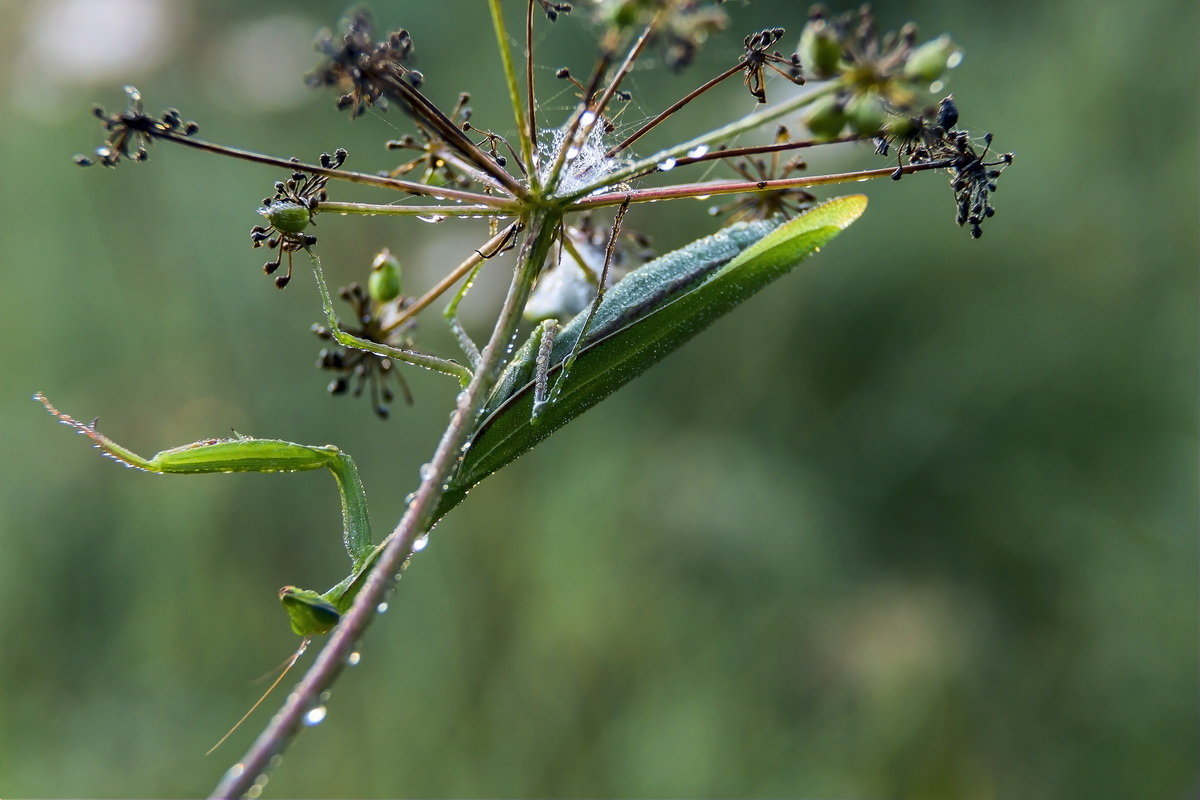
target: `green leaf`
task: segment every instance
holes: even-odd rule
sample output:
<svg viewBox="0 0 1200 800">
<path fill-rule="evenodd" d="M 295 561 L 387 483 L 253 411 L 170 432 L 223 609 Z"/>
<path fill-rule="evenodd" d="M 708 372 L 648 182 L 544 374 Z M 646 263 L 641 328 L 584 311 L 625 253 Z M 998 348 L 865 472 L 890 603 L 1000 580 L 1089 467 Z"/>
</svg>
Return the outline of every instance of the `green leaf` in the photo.
<svg viewBox="0 0 1200 800">
<path fill-rule="evenodd" d="M 841 232 L 862 214 L 868 201 L 864 195 L 853 195 L 826 202 L 735 249 L 741 250 L 714 267 L 707 279 L 694 282 L 659 304 L 647 288 L 639 290 L 648 300 L 639 312 L 650 310 L 614 328 L 610 323 L 593 339 L 591 331 L 556 401 L 543 409 L 537 422 L 532 421 L 533 382 L 526 379 L 516 388 L 502 380 L 498 387 L 503 395 L 488 404 L 490 411 L 479 424 L 434 517 L 438 519 L 459 503 L 475 485 L 516 458 L 699 333 L 704 328 L 790 270 Z M 620 288 L 628 282 L 644 284 L 646 274 L 662 273 L 661 265 L 684 251 L 675 251 L 629 274 L 608 293 L 629 303 L 630 290 Z M 550 377 L 551 384 L 562 369 L 562 361 L 579 333 L 568 324 L 552 350 Z M 693 250 L 729 245 L 728 238 L 717 241 L 720 235 L 688 245 Z M 621 314 L 610 311 L 607 296 L 596 318 L 619 319 Z M 533 349 L 527 345 L 513 359 L 520 362 Z"/>
</svg>

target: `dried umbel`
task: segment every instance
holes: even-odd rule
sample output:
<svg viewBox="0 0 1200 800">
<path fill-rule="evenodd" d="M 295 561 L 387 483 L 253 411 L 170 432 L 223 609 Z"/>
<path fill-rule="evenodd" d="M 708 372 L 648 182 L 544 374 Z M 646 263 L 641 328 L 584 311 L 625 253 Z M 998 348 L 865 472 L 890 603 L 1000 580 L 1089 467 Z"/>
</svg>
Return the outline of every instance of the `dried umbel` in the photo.
<svg viewBox="0 0 1200 800">
<path fill-rule="evenodd" d="M 315 216 L 321 204 L 328 196 L 326 190 L 328 176 L 296 171 L 285 181 L 276 182 L 274 195 L 265 197 L 258 211 L 269 223 L 265 226 L 254 226 L 251 230 L 252 245 L 257 248 L 264 245 L 277 251 L 276 257 L 263 265 L 264 272 L 270 276 L 280 268 L 284 254 L 289 260 L 286 274 L 275 277 L 275 285 L 282 290 L 292 278 L 292 254 L 317 244 L 317 237 L 305 232 L 315 221 Z M 347 156 L 347 150 L 339 149 L 334 154 L 322 153 L 320 159 L 321 168 L 334 171 L 343 164 Z"/>
<path fill-rule="evenodd" d="M 913 165 L 940 164 L 948 171 L 956 202 L 956 222 L 961 226 L 968 226 L 972 237 L 979 238 L 982 234 L 981 223 L 995 214 L 989 196 L 996 191 L 996 182 L 1005 167 L 1013 163 L 1012 153 L 1000 154 L 990 161 L 986 160 L 993 140 L 991 132 L 984 135 L 982 152 L 978 151 L 968 132 L 954 129 L 960 116 L 952 97 L 946 97 L 934 108 L 917 117 L 896 120 L 889 135 L 876 137 L 876 151 L 885 156 L 893 145 L 902 164 Z M 902 165 L 892 176 L 898 180 L 903 173 Z"/>
<path fill-rule="evenodd" d="M 81 155 L 75 156 L 74 161 L 81 166 L 90 166 L 96 162 L 109 167 L 116 167 L 123 157 L 144 162 L 148 157 L 148 147 L 157 138 L 169 134 L 176 134 L 186 137 L 194 136 L 199 127 L 196 122 L 183 121 L 179 111 L 173 108 L 166 110 L 158 120 L 144 113 L 142 96 L 134 86 L 126 86 L 124 90 L 129 101 L 126 110 L 109 114 L 100 106 L 94 106 L 92 110 L 95 116 L 101 120 L 108 135 L 104 143 L 95 149 L 95 159 Z"/>
</svg>

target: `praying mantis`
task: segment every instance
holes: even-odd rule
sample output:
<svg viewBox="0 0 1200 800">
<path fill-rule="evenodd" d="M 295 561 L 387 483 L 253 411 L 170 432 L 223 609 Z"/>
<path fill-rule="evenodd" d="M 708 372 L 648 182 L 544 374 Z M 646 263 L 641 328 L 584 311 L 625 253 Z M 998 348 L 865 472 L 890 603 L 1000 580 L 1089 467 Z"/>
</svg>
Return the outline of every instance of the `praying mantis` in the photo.
<svg viewBox="0 0 1200 800">
<path fill-rule="evenodd" d="M 780 225 L 779 220 L 736 224 L 643 265 L 597 296 L 591 305 L 562 326 L 550 319 L 540 323 L 509 360 L 494 385 L 466 448 L 442 495 L 431 526 L 463 500 L 470 489 L 696 335 L 707 326 L 812 254 L 860 217 L 866 206 L 865 196 L 853 195 L 828 201 Z M 280 440 L 245 437 L 204 440 L 162 451 L 145 459 L 98 432 L 95 423 L 83 423 L 56 409 L 40 392 L 35 397 L 51 413 L 89 439 L 107 455 L 128 466 L 161 474 L 185 474 L 330 470 L 340 494 L 344 544 L 352 564 L 348 576 L 324 592 L 286 586 L 278 593 L 295 633 L 307 638 L 331 631 L 350 606 L 387 541 L 373 542 L 364 487 L 352 458 L 332 445 L 310 446 Z M 310 252 L 330 331 L 338 342 L 405 363 L 435 369 L 462 379 L 462 371 L 437 367 L 453 363 L 355 337 L 340 330 L 318 260 Z"/>
</svg>

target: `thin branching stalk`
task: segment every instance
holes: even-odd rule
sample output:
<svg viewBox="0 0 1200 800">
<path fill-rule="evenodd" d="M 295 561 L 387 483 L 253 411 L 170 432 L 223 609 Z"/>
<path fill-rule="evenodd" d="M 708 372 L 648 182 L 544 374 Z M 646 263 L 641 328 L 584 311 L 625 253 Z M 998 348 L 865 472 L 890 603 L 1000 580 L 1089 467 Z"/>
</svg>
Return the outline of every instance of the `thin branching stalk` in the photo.
<svg viewBox="0 0 1200 800">
<path fill-rule="evenodd" d="M 526 130 L 532 131 L 532 94 L 530 94 L 530 111 L 527 119 L 521 98 L 507 30 L 504 23 L 503 14 L 498 0 L 489 0 L 489 9 L 511 106 L 513 110 L 517 131 L 521 132 L 520 140 L 522 161 L 527 164 L 532 163 L 533 148 L 537 138 L 523 134 Z M 532 93 L 532 83 L 528 89 Z"/>
<path fill-rule="evenodd" d="M 487 259 L 495 256 L 516 233 L 521 223 L 513 222 L 472 252 L 470 256 L 462 262 L 439 281 L 421 297 L 415 300 L 398 316 L 383 329 L 385 333 L 398 329 L 435 301 L 461 279 Z"/>
<path fill-rule="evenodd" d="M 293 171 L 299 171 L 342 181 L 364 185 L 401 190 L 412 194 L 440 199 L 451 199 L 493 207 L 502 206 L 508 199 L 446 187 L 434 187 L 426 184 L 345 170 L 328 168 L 288 159 L 278 158 L 172 133 L 159 134 L 158 138 L 216 154 Z"/>
<path fill-rule="evenodd" d="M 830 84 L 802 92 L 777 106 L 772 106 L 682 143 L 663 150 L 648 157 L 639 159 L 607 175 L 603 180 L 594 182 L 570 193 L 566 199 L 576 200 L 620 181 L 627 180 L 650 169 L 669 162 L 700 148 L 707 148 L 717 143 L 731 140 L 739 135 L 807 106 L 819 98 L 836 91 L 838 86 Z"/>
<path fill-rule="evenodd" d="M 742 70 L 745 64 L 744 60 L 739 62 L 724 72 L 714 77 L 698 88 L 690 92 L 647 122 L 620 143 L 609 149 L 607 155 L 611 157 L 616 155 L 626 149 L 642 137 L 678 111 L 710 89 Z"/>
<path fill-rule="evenodd" d="M 376 216 L 459 217 L 502 217 L 514 215 L 519 210 L 513 206 L 455 205 L 428 205 L 416 206 L 362 203 L 338 201 L 324 201 L 318 206 L 321 212 L 338 214 Z"/>
<path fill-rule="evenodd" d="M 677 158 L 674 165 L 676 169 L 700 163 L 725 160 L 750 156 L 770 154 L 805 149 L 834 144 L 870 141 L 874 135 L 846 134 L 846 135 L 825 139 L 806 139 L 772 144 L 720 149 L 694 156 L 685 156 Z M 657 167 L 635 177 L 640 177 L 659 171 Z"/>
<path fill-rule="evenodd" d="M 752 193 L 782 189 L 803 188 L 860 182 L 881 178 L 947 168 L 947 162 L 932 162 L 921 164 L 816 176 L 806 176 L 775 180 L 718 182 L 683 184 L 648 189 L 597 194 L 574 203 L 571 208 L 579 210 L 618 206 L 625 202 L 642 203 L 684 198 L 705 198 L 718 195 Z"/>
</svg>

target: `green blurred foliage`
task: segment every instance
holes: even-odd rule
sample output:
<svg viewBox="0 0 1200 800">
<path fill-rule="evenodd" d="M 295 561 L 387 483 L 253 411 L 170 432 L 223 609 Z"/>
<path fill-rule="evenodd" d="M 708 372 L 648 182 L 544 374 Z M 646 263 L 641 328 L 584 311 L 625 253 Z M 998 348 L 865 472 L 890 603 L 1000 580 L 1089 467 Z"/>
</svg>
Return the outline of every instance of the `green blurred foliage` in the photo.
<svg viewBox="0 0 1200 800">
<path fill-rule="evenodd" d="M 871 184 L 869 214 L 822 255 L 482 487 L 437 530 L 331 699 L 328 721 L 297 741 L 267 789 L 274 796 L 709 796 L 1177 798 L 1197 792 L 1197 96 L 1194 3 L 1057 0 L 1047 3 L 889 4 L 880 21 L 889 29 L 915 18 L 929 37 L 949 30 L 968 56 L 951 81 L 965 124 L 1017 153 L 981 242 L 957 228 L 943 177 Z M 279 78 L 311 64 L 310 34 L 339 16 L 341 3 L 145 2 L 123 30 L 164 49 L 111 73 L 101 67 L 112 31 L 71 27 L 76 1 L 10 3 L 0 38 L 5 192 L 0 193 L 0 262 L 4 278 L 0 581 L 8 598 L 0 626 L 0 791 L 9 796 L 195 796 L 249 743 L 266 710 L 212 758 L 201 754 L 258 694 L 253 682 L 295 646 L 273 591 L 284 583 L 325 586 L 343 574 L 335 494 L 325 475 L 160 478 L 116 469 L 29 402 L 35 390 L 145 453 L 228 431 L 342 446 L 359 460 L 381 531 L 395 522 L 439 431 L 456 388 L 438 375 L 410 375 L 418 403 L 381 424 L 363 403 L 324 396 L 309 326 L 320 310 L 306 274 L 281 293 L 260 272 L 246 232 L 277 173 L 159 144 L 147 164 L 81 171 L 68 158 L 100 141 L 88 104 L 120 105 L 122 83 L 137 83 L 153 111 L 176 104 L 213 140 L 305 158 L 345 145 L 357 170 L 387 167 L 382 141 L 407 130 L 400 115 L 369 115 L 351 125 L 326 95 L 293 94 Z M 430 94 L 442 102 L 469 88 L 480 127 L 510 129 L 482 3 L 409 3 L 381 8 L 381 25 L 411 28 Z M 466 228 L 383 220 L 322 218 L 321 249 L 335 280 L 361 279 L 380 246 L 402 256 L 407 287 L 426 287 L 465 253 Z M 802 6 L 756 2 L 682 79 L 651 68 L 634 75 L 629 119 L 642 119 L 729 61 L 745 33 L 772 24 L 800 33 Z M 587 26 L 570 18 L 539 34 L 543 121 L 562 119 L 574 96 L 551 77 L 561 64 L 585 75 Z M 664 250 L 712 229 L 702 206 L 690 202 L 629 215 Z M 753 101 L 731 93 L 680 114 L 675 135 L 697 132 Z M 479 330 L 505 278 L 501 266 L 474 293 L 468 324 Z M 420 331 L 425 346 L 449 353 L 452 342 L 434 318 Z M 826 166 L 873 164 L 864 152 Z"/>
</svg>

